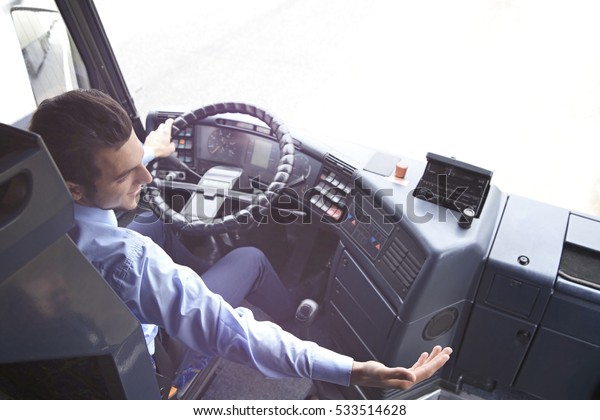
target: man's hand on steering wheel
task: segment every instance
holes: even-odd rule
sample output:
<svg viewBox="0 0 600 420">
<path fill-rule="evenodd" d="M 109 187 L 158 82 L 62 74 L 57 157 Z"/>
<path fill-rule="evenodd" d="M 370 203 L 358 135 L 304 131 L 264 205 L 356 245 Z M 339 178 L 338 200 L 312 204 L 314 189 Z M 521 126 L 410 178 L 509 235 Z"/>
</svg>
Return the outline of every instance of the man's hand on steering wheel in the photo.
<svg viewBox="0 0 600 420">
<path fill-rule="evenodd" d="M 152 151 L 154 158 L 161 158 L 169 156 L 175 152 L 175 144 L 171 142 L 171 136 L 173 121 L 173 119 L 167 119 L 165 122 L 160 124 L 157 129 L 149 133 L 144 142 L 144 147 Z"/>
</svg>

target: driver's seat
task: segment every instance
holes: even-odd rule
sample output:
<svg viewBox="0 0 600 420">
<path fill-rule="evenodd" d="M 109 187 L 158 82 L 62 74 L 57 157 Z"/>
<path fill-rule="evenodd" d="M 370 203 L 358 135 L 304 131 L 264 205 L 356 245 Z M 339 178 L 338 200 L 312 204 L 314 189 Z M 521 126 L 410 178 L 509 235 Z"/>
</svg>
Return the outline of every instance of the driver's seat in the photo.
<svg viewBox="0 0 600 420">
<path fill-rule="evenodd" d="M 0 399 L 160 399 L 160 394 L 154 376 L 150 357 L 139 323 L 67 235 L 74 223 L 72 198 L 39 135 L 0 123 L 0 338 Z"/>
</svg>

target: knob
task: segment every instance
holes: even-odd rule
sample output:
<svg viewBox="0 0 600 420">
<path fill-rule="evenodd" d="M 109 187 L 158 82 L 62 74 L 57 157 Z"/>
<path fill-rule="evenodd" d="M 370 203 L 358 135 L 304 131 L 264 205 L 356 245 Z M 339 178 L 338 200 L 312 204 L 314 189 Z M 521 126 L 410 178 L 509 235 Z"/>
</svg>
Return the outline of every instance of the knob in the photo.
<svg viewBox="0 0 600 420">
<path fill-rule="evenodd" d="M 475 211 L 471 208 L 466 208 L 462 210 L 460 218 L 458 222 L 459 226 L 464 229 L 466 229 L 470 228 L 473 220 L 475 216 Z"/>
</svg>

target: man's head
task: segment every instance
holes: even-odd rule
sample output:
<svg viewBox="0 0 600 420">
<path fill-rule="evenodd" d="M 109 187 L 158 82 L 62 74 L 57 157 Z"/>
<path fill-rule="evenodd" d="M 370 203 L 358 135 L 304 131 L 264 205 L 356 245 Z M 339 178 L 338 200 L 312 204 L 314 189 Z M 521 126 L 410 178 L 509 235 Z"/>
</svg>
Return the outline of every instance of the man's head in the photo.
<svg viewBox="0 0 600 420">
<path fill-rule="evenodd" d="M 142 145 L 133 130 L 131 122 L 127 114 L 121 106 L 109 96 L 97 90 L 74 90 L 42 102 L 34 114 L 30 124 L 30 130 L 41 135 L 68 186 L 75 201 L 80 204 L 108 209 L 118 208 L 129 209 L 135 208 L 139 199 L 140 185 L 151 181 L 151 176 L 141 163 L 143 152 Z"/>
</svg>

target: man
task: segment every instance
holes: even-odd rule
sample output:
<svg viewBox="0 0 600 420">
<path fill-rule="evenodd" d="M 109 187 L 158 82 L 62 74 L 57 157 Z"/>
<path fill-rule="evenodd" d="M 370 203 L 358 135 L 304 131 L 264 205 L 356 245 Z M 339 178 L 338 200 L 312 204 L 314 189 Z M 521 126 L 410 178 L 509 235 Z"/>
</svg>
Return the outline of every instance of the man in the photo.
<svg viewBox="0 0 600 420">
<path fill-rule="evenodd" d="M 82 251 L 143 325 L 160 327 L 194 351 L 209 357 L 218 356 L 253 367 L 270 377 L 304 377 L 345 385 L 354 384 L 368 386 L 406 389 L 432 375 L 446 363 L 452 350 L 435 346 L 431 353 L 423 353 L 414 366 L 408 369 L 401 367 L 389 368 L 375 361 L 359 362 L 309 342 L 303 341 L 286 332 L 274 323 L 256 321 L 249 310 L 235 307 L 245 298 L 259 306 L 275 319 L 284 320 L 294 311 L 291 299 L 263 254 L 253 248 L 244 248 L 232 251 L 200 276 L 193 270 L 172 260 L 156 242 L 130 229 L 117 227 L 114 209 L 132 210 L 137 207 L 142 185 L 151 181 L 151 176 L 143 163 L 151 152 L 157 157 L 171 153 L 169 123 L 149 135 L 145 150 L 132 129 L 131 121 L 119 104 L 103 93 L 93 90 L 78 90 L 44 101 L 33 116 L 29 129 L 41 135 L 62 174 L 75 202 L 75 227 L 70 235 Z"/>
</svg>

